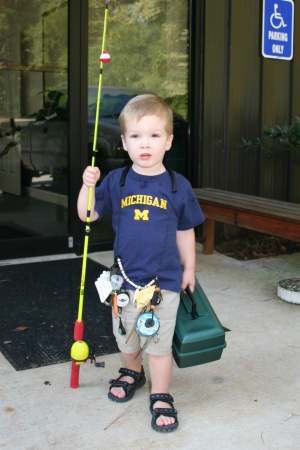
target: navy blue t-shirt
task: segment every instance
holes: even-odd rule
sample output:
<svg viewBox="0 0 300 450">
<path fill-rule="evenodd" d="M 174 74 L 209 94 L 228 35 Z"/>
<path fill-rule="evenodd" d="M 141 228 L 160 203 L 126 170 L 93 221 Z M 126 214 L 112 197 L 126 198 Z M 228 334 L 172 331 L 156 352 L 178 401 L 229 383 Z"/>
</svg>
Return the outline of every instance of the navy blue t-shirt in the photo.
<svg viewBox="0 0 300 450">
<path fill-rule="evenodd" d="M 95 209 L 99 215 L 100 219 L 108 213 L 112 213 L 112 223 L 115 234 L 114 251 L 115 257 L 121 257 L 123 267 L 128 278 L 138 285 L 143 286 L 151 281 L 155 276 L 159 277 L 160 288 L 180 293 L 181 287 L 182 269 L 176 242 L 176 231 L 194 228 L 205 220 L 201 209 L 188 180 L 174 171 L 177 183 L 177 193 L 172 193 L 172 180 L 168 171 L 156 176 L 148 176 L 137 174 L 131 167 L 127 175 L 124 187 L 119 186 L 123 168 L 111 171 L 96 189 L 96 202 Z M 131 285 L 127 284 L 126 289 L 132 289 Z"/>
</svg>

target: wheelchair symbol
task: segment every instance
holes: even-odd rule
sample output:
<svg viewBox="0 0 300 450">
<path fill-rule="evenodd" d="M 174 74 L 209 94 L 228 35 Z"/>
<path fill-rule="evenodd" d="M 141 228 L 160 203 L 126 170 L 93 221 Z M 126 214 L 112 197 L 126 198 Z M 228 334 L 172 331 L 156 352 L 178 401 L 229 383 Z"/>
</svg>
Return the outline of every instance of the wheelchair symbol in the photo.
<svg viewBox="0 0 300 450">
<path fill-rule="evenodd" d="M 286 27 L 288 25 L 286 24 L 285 24 L 282 15 L 281 17 L 281 13 L 277 12 L 278 6 L 278 4 L 274 4 L 274 12 L 271 16 L 270 18 L 270 22 L 273 28 L 278 29 L 282 27 Z"/>
</svg>

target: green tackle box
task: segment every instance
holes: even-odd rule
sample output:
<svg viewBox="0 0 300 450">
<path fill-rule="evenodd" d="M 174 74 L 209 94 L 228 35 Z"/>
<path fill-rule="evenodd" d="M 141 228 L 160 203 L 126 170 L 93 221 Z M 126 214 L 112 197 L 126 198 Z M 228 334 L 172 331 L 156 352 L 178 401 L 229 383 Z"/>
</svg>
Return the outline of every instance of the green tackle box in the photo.
<svg viewBox="0 0 300 450">
<path fill-rule="evenodd" d="M 196 281 L 195 289 L 193 294 L 187 289 L 186 293 L 181 293 L 176 323 L 173 340 L 173 357 L 179 368 L 184 368 L 207 363 L 220 359 L 224 348 L 226 347 L 225 335 L 225 331 L 212 307 L 198 281 Z"/>
</svg>

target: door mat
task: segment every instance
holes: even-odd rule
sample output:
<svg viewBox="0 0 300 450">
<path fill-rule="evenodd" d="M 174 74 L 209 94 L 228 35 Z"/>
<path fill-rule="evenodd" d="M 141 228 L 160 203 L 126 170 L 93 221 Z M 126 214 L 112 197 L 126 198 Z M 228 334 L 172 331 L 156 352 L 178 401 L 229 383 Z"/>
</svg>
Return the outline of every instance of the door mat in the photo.
<svg viewBox="0 0 300 450">
<path fill-rule="evenodd" d="M 73 343 L 74 324 L 78 315 L 79 291 L 81 279 L 82 258 L 13 265 L 0 266 L 0 306 L 1 310 L 0 331 L 0 350 L 5 357 L 16 370 L 23 370 L 70 361 L 70 350 Z M 102 271 L 108 269 L 88 258 L 86 269 L 83 311 L 84 334 L 83 339 L 93 351 L 95 356 L 116 353 L 118 349 L 112 332 L 111 315 L 111 308 L 101 303 L 94 283 Z"/>
</svg>

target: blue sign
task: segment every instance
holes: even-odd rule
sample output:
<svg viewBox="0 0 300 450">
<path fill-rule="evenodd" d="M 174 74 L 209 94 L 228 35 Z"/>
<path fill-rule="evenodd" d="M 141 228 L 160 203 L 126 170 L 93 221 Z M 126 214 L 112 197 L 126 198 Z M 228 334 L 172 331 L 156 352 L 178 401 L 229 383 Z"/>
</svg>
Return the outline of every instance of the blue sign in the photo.
<svg viewBox="0 0 300 450">
<path fill-rule="evenodd" d="M 263 11 L 262 34 L 262 53 L 264 57 L 269 58 L 291 60 L 293 57 L 293 46 L 294 24 L 294 2 L 291 0 L 263 0 Z"/>
</svg>

